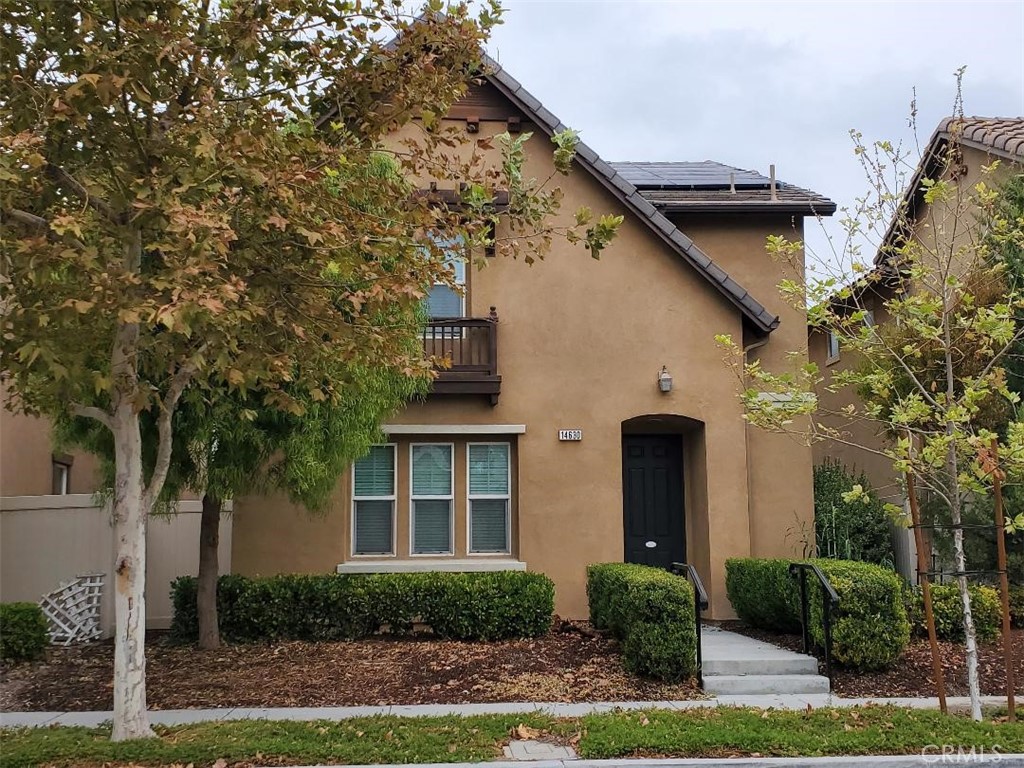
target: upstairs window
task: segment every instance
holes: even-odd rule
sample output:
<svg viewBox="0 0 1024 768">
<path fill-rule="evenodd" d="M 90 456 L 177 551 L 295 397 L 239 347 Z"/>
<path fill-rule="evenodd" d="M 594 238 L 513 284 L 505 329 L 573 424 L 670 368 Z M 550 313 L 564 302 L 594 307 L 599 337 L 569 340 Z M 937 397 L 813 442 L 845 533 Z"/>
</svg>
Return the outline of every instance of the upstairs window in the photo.
<svg viewBox="0 0 1024 768">
<path fill-rule="evenodd" d="M 353 555 L 394 555 L 395 502 L 396 498 L 395 445 L 378 445 L 372 447 L 367 455 L 355 462 L 353 484 Z"/>
<path fill-rule="evenodd" d="M 427 311 L 431 320 L 460 318 L 465 316 L 466 259 L 464 250 L 464 240 L 460 237 L 446 239 L 434 238 L 434 243 L 445 251 L 445 265 L 452 275 L 457 288 L 441 283 L 435 283 L 431 289 L 426 300 Z"/>
<path fill-rule="evenodd" d="M 70 493 L 70 474 L 72 463 L 70 457 L 55 457 L 52 458 L 51 494 L 56 495 L 66 495 Z"/>
<path fill-rule="evenodd" d="M 840 342 L 838 334 L 834 331 L 829 331 L 827 339 L 827 361 L 833 361 L 838 359 L 840 354 Z"/>
</svg>

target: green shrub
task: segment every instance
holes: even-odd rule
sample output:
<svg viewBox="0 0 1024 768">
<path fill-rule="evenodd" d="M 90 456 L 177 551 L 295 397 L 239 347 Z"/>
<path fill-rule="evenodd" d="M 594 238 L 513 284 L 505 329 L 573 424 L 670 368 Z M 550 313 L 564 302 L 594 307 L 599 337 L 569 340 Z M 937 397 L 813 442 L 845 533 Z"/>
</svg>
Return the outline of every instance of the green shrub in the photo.
<svg viewBox="0 0 1024 768">
<path fill-rule="evenodd" d="M 837 662 L 852 669 L 871 670 L 889 666 L 901 655 L 909 641 L 910 628 L 902 596 L 902 581 L 891 570 L 869 563 L 827 559 L 808 560 L 820 567 L 840 597 L 840 603 L 832 614 L 832 653 Z M 773 631 L 797 631 L 801 630 L 799 588 L 797 580 L 789 574 L 790 559 L 735 558 L 726 561 L 726 583 L 729 599 L 740 618 L 752 626 Z M 811 636 L 816 645 L 823 648 L 824 638 L 821 591 L 816 579 L 809 576 L 810 613 L 809 620 Z"/>
<path fill-rule="evenodd" d="M 624 666 L 632 673 L 671 682 L 688 679 L 696 669 L 696 633 L 693 588 L 687 580 L 663 570 L 635 564 L 609 563 L 588 566 L 587 589 L 591 620 L 595 627 L 608 630 L 623 643 Z"/>
<path fill-rule="evenodd" d="M 26 602 L 0 604 L 0 659 L 14 662 L 35 660 L 41 657 L 49 644 L 49 638 L 47 622 L 39 605 Z"/>
<path fill-rule="evenodd" d="M 891 566 L 893 562 L 889 519 L 883 502 L 872 491 L 865 473 L 855 475 L 840 463 L 828 459 L 822 464 L 815 466 L 813 471 L 816 545 L 818 557 L 859 561 Z M 843 497 L 856 485 L 860 485 L 864 493 L 849 501 Z"/>
<path fill-rule="evenodd" d="M 937 638 L 953 642 L 964 642 L 963 611 L 959 589 L 956 584 L 932 585 L 932 602 Z M 975 625 L 976 636 L 979 641 L 991 641 L 999 635 L 1002 621 L 1001 602 L 998 590 L 985 586 L 972 585 L 967 588 L 971 598 L 972 617 Z M 909 592 L 908 611 L 915 634 L 927 636 L 927 627 L 924 614 L 923 593 L 920 588 L 915 588 Z"/>
<path fill-rule="evenodd" d="M 902 598 L 903 582 L 895 572 L 873 564 L 850 561 L 818 559 L 812 561 L 820 567 L 840 597 L 839 609 L 833 611 L 832 633 L 833 639 L 833 657 L 839 663 L 849 668 L 866 671 L 888 667 L 897 661 L 909 644 L 910 626 Z M 820 589 L 812 589 L 810 624 L 812 639 L 820 648 L 825 644 L 822 620 L 822 603 Z"/>
<path fill-rule="evenodd" d="M 282 575 L 264 578 L 251 578 L 234 575 L 221 577 L 218 583 L 218 621 L 223 638 L 232 642 L 249 642 L 291 640 L 324 641 L 362 638 L 383 630 L 398 635 L 408 634 L 416 623 L 427 624 L 437 636 L 461 640 L 491 640 L 540 636 L 549 630 L 553 614 L 554 586 L 543 574 L 504 571 L 489 573 L 423 573 L 363 575 Z M 170 635 L 179 642 L 194 642 L 198 634 L 196 607 L 196 580 L 192 577 L 181 577 L 172 583 L 173 616 Z"/>
<path fill-rule="evenodd" d="M 739 618 L 751 626 L 777 632 L 796 632 L 801 630 L 799 594 L 794 589 L 795 582 L 789 574 L 790 561 L 782 559 L 734 558 L 726 560 L 726 586 L 729 599 Z"/>
<path fill-rule="evenodd" d="M 1014 628 L 1024 628 L 1024 585 L 1015 585 L 1010 587 L 1009 598 L 1010 596 L 1010 607 L 1011 623 Z"/>
</svg>

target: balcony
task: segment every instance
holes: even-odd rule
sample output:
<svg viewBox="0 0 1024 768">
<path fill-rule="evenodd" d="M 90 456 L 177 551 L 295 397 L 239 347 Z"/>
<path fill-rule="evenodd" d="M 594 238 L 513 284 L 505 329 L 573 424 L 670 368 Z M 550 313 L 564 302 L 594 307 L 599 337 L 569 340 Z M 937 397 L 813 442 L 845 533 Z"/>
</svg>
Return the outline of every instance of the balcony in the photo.
<svg viewBox="0 0 1024 768">
<path fill-rule="evenodd" d="M 422 336 L 425 355 L 438 359 L 438 376 L 433 382 L 431 394 L 440 396 L 455 395 L 487 395 L 494 406 L 497 402 L 500 392 L 501 377 L 498 373 L 497 362 L 497 312 L 492 306 L 487 318 L 454 318 L 429 320 L 423 331 Z"/>
</svg>

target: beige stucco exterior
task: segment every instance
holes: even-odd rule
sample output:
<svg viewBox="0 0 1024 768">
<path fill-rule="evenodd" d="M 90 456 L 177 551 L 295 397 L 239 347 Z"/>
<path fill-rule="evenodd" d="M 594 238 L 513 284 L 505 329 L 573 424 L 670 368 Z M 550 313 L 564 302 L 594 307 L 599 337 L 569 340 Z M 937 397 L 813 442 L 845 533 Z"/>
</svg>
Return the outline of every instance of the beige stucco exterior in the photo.
<svg viewBox="0 0 1024 768">
<path fill-rule="evenodd" d="M 0 406 L 0 496 L 29 496 L 51 494 L 53 487 L 53 462 L 55 455 L 71 464 L 69 494 L 90 493 L 96 489 L 98 463 L 95 457 L 83 452 L 55 448 L 50 423 L 44 419 L 12 412 Z M 7 393 L 4 386 L 0 383 L 0 404 L 6 401 Z"/>
<path fill-rule="evenodd" d="M 431 425 L 525 425 L 523 435 L 457 436 L 454 561 L 465 558 L 464 442 L 474 440 L 510 440 L 515 446 L 512 557 L 555 580 L 557 613 L 574 618 L 586 617 L 585 570 L 589 563 L 623 560 L 622 423 L 643 416 L 663 417 L 634 428 L 683 434 L 684 508 L 688 560 L 697 566 L 711 596 L 711 616 L 722 618 L 732 615 L 724 590 L 724 561 L 733 556 L 799 554 L 799 532 L 811 522 L 811 449 L 787 438 L 753 431 L 746 426 L 737 396 L 738 383 L 715 341 L 716 333 L 743 338 L 741 313 L 587 172 L 580 169 L 561 181 L 566 217 L 580 206 L 626 217 L 616 240 L 599 261 L 558 239 L 545 259 L 532 265 L 494 257 L 468 281 L 467 314 L 481 318 L 496 306 L 501 394 L 496 406 L 481 396 L 434 396 L 395 415 L 393 424 L 423 425 L 422 435 L 400 435 L 396 556 L 378 559 L 384 569 L 408 558 L 408 442 L 450 442 L 452 435 L 432 436 Z M 327 572 L 351 560 L 349 476 L 341 478 L 331 513 L 314 518 L 280 498 L 236 500 L 232 559 L 236 573 Z M 765 237 L 801 227 L 799 218 L 760 215 L 681 222 L 681 227 L 709 256 L 783 320 L 781 325 L 756 352 L 768 364 L 783 364 L 785 352 L 806 346 L 805 318 L 779 300 L 775 287 L 782 275 L 765 252 Z M 528 175 L 544 179 L 551 171 L 551 143 L 538 131 L 528 144 Z M 660 393 L 655 378 L 664 365 L 674 378 L 672 392 Z M 582 429 L 581 442 L 560 442 L 558 429 Z M 480 135 L 504 131 L 504 123 L 481 123 Z"/>
<path fill-rule="evenodd" d="M 789 214 L 686 215 L 672 220 L 712 259 L 782 321 L 766 338 L 745 331 L 741 311 L 583 168 L 558 182 L 564 193 L 563 224 L 579 206 L 626 217 L 617 238 L 599 261 L 558 238 L 544 260 L 531 265 L 497 256 L 469 275 L 465 314 L 485 318 L 492 306 L 497 309 L 501 394 L 495 406 L 482 395 L 435 396 L 409 406 L 390 421 L 406 430 L 391 437 L 399 452 L 394 556 L 358 559 L 352 555 L 351 471 L 341 477 L 328 511 L 313 516 L 281 496 L 236 499 L 230 545 L 232 569 L 237 573 L 328 572 L 356 563 L 366 567 L 479 567 L 491 560 L 549 574 L 556 584 L 556 612 L 572 618 L 586 617 L 585 570 L 589 563 L 624 560 L 623 433 L 668 433 L 682 436 L 683 504 L 671 513 L 684 518 L 687 560 L 696 566 L 711 596 L 710 617 L 733 616 L 724 589 L 724 562 L 729 557 L 801 555 L 812 518 L 811 449 L 790 438 L 756 431 L 744 422 L 735 372 L 725 363 L 714 336 L 725 333 L 752 345 L 750 353 L 774 368 L 792 364 L 786 354 L 806 348 L 806 318 L 781 300 L 776 289 L 783 272 L 767 255 L 764 242 L 770 233 L 800 237 L 802 220 Z M 455 444 L 454 551 L 450 557 L 412 557 L 409 551 L 409 450 L 415 442 L 449 442 Z M 512 456 L 511 551 L 507 556 L 470 555 L 467 550 L 466 443 L 509 442 Z M 49 438 L 45 423 L 3 413 L 3 496 L 50 492 Z M 527 148 L 527 175 L 545 179 L 552 171 L 550 141 L 537 129 Z M 75 457 L 73 490 L 93 490 L 84 486 L 86 458 Z M 664 366 L 675 380 L 671 392 L 659 392 L 657 376 Z M 480 136 L 504 132 L 505 123 L 481 121 Z M 559 429 L 582 429 L 582 441 L 559 441 Z"/>
<path fill-rule="evenodd" d="M 856 394 L 847 387 L 835 392 L 829 391 L 833 375 L 858 365 L 858 356 L 842 349 L 837 357 L 829 358 L 827 335 L 819 330 L 811 330 L 808 335 L 809 359 L 817 364 L 824 377 L 817 393 L 822 408 L 817 420 L 842 434 L 840 440 L 825 440 L 814 445 L 813 453 L 815 466 L 829 459 L 843 463 L 849 468 L 865 473 L 873 488 L 883 500 L 897 504 L 904 503 L 903 484 L 893 471 L 892 462 L 884 454 L 888 439 L 880 424 L 849 419 L 839 414 L 843 408 L 858 401 Z M 973 218 L 977 212 L 965 202 L 980 181 L 993 188 L 1011 174 L 1021 173 L 1021 165 L 970 146 L 961 146 L 962 162 L 958 167 L 960 199 L 931 206 L 921 203 L 916 211 L 912 236 L 921 244 L 921 262 L 931 270 L 923 284 L 908 283 L 909 290 L 935 290 L 942 279 L 940 270 L 962 277 L 967 268 L 964 259 L 974 259 L 969 242 L 978 233 Z M 880 286 L 877 291 L 860 299 L 864 309 L 871 310 L 876 324 L 882 326 L 891 321 L 885 305 L 893 296 L 892 290 Z M 1000 166 L 990 171 L 984 170 L 1000 159 Z"/>
</svg>

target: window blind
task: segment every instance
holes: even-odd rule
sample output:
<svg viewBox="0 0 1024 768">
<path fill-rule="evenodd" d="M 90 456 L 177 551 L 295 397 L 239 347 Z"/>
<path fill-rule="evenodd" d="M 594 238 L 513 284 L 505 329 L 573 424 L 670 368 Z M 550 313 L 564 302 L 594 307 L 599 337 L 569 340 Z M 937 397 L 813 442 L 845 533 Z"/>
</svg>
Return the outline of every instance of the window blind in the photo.
<svg viewBox="0 0 1024 768">
<path fill-rule="evenodd" d="M 504 553 L 509 552 L 507 517 L 508 513 L 508 499 L 476 499 L 470 501 L 471 526 L 471 551 L 475 553 Z"/>
<path fill-rule="evenodd" d="M 368 455 L 356 461 L 355 469 L 354 496 L 359 497 L 394 496 L 394 447 L 388 445 L 372 446 Z"/>
<path fill-rule="evenodd" d="M 505 444 L 470 444 L 469 449 L 470 475 L 469 482 L 469 489 L 470 495 L 508 495 L 509 461 L 509 446 Z"/>
</svg>

